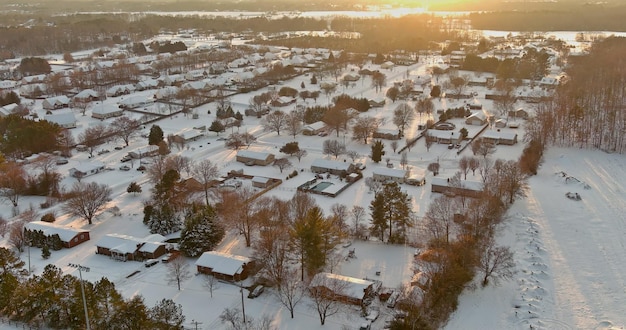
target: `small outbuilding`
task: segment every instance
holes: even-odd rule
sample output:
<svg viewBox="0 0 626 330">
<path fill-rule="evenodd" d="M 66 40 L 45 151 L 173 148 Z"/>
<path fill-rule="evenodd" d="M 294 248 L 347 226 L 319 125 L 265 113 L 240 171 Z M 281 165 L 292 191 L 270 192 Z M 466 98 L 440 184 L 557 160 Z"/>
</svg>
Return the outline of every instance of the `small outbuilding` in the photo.
<svg viewBox="0 0 626 330">
<path fill-rule="evenodd" d="M 252 181 L 252 186 L 255 187 L 260 188 L 264 188 L 262 189 L 269 187 L 272 183 L 272 179 L 267 177 L 258 176 L 254 176 L 251 181 Z"/>
</svg>

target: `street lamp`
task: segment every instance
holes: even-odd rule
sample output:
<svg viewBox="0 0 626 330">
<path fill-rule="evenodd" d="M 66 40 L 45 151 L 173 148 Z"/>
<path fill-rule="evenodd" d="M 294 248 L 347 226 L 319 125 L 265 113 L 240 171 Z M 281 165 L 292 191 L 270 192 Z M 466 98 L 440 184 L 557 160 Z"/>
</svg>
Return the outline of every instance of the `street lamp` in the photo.
<svg viewBox="0 0 626 330">
<path fill-rule="evenodd" d="M 69 266 L 75 268 L 79 270 L 80 283 L 84 310 L 85 315 L 86 327 L 87 330 L 91 330 L 90 325 L 87 306 L 85 294 L 84 285 L 82 277 L 82 272 L 83 270 L 89 273 L 90 269 L 91 268 L 83 266 L 79 264 L 74 264 L 70 263 Z"/>
</svg>

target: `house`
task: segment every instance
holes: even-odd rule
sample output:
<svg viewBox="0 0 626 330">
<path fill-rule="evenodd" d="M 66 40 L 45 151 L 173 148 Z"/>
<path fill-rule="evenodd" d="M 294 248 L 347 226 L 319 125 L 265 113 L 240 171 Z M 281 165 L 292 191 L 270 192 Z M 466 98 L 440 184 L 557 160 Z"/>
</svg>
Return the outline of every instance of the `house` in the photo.
<svg viewBox="0 0 626 330">
<path fill-rule="evenodd" d="M 340 275 L 323 272 L 315 275 L 309 285 L 309 290 L 314 290 L 318 293 L 333 299 L 356 305 L 362 305 L 365 299 L 369 296 L 375 294 L 376 289 L 374 281 L 372 281 Z"/>
<path fill-rule="evenodd" d="M 71 248 L 84 242 L 90 240 L 90 234 L 89 230 L 77 229 L 58 225 L 51 223 L 40 221 L 34 221 L 25 224 L 23 229 L 31 231 L 41 231 L 47 237 L 58 235 L 62 243 L 65 248 Z"/>
<path fill-rule="evenodd" d="M 400 139 L 400 133 L 398 130 L 392 129 L 378 129 L 377 131 L 373 133 L 373 138 L 384 139 L 392 140 L 396 140 Z"/>
<path fill-rule="evenodd" d="M 73 103 L 86 103 L 94 101 L 101 99 L 100 98 L 98 93 L 92 89 L 86 89 L 81 91 L 73 97 L 72 102 Z"/>
<path fill-rule="evenodd" d="M 135 86 L 131 84 L 127 84 L 125 85 L 119 85 L 111 87 L 107 90 L 106 91 L 106 96 L 109 97 L 115 97 L 123 95 L 128 94 L 135 91 Z"/>
<path fill-rule="evenodd" d="M 58 125 L 63 128 L 75 128 L 77 121 L 73 112 L 65 112 L 61 113 L 56 113 L 52 114 L 44 115 L 44 120 Z"/>
<path fill-rule="evenodd" d="M 460 142 L 462 138 L 460 132 L 456 131 L 450 131 L 438 130 L 428 129 L 426 133 L 427 138 L 431 139 L 436 142 L 440 144 L 456 144 Z"/>
<path fill-rule="evenodd" d="M 11 103 L 4 106 L 0 107 L 0 117 L 5 117 L 15 113 L 20 110 L 20 105 L 19 105 L 15 103 Z"/>
<path fill-rule="evenodd" d="M 385 182 L 389 182 L 391 181 L 399 183 L 404 183 L 408 175 L 408 171 L 401 169 L 390 168 L 384 167 L 376 167 L 373 171 L 373 179 L 376 181 Z"/>
<path fill-rule="evenodd" d="M 139 238 L 127 235 L 119 234 L 106 234 L 96 245 L 97 250 L 96 253 L 109 256 L 114 259 L 122 261 L 133 260 L 140 261 L 148 259 L 155 259 L 160 257 L 167 253 L 167 244 L 163 242 L 166 240 L 163 236 L 157 234 L 149 235 L 144 238 Z"/>
<path fill-rule="evenodd" d="M 497 128 L 505 128 L 507 125 L 507 120 L 503 118 L 500 118 L 495 121 L 494 126 Z"/>
<path fill-rule="evenodd" d="M 405 179 L 405 183 L 411 185 L 418 186 L 422 186 L 426 184 L 425 174 L 422 170 L 422 172 L 408 174 L 410 175 Z"/>
<path fill-rule="evenodd" d="M 1 80 L 0 83 L 0 90 L 5 90 L 14 89 L 16 86 L 17 88 L 17 82 L 12 80 Z"/>
<path fill-rule="evenodd" d="M 379 107 L 383 107 L 386 103 L 386 99 L 381 97 L 377 98 L 367 100 L 370 106 L 370 107 L 374 108 Z"/>
<path fill-rule="evenodd" d="M 42 102 L 42 107 L 47 110 L 54 110 L 69 107 L 70 101 L 70 100 L 67 96 L 63 95 L 59 96 L 47 98 Z"/>
<path fill-rule="evenodd" d="M 469 104 L 468 102 L 467 108 L 468 106 L 469 110 L 482 110 L 483 106 L 481 102 L 478 100 L 474 98 Z"/>
<path fill-rule="evenodd" d="M 517 133 L 513 132 L 506 132 L 498 130 L 487 130 L 482 135 L 483 140 L 488 143 L 492 143 L 496 145 L 502 144 L 505 145 L 513 145 L 517 143 Z"/>
<path fill-rule="evenodd" d="M 330 173 L 336 175 L 346 175 L 351 173 L 355 171 L 355 165 L 351 163 L 324 159 L 318 158 L 313 161 L 311 165 L 311 171 L 315 173 Z"/>
<path fill-rule="evenodd" d="M 82 178 L 91 175 L 99 173 L 105 169 L 105 164 L 101 162 L 97 161 L 90 161 L 92 162 L 80 163 L 75 167 L 71 168 L 69 171 L 70 176 L 78 178 Z"/>
<path fill-rule="evenodd" d="M 139 82 L 135 85 L 136 90 L 139 91 L 149 90 L 150 89 L 154 89 L 158 87 L 158 81 L 154 79 L 150 78 Z"/>
<path fill-rule="evenodd" d="M 433 177 L 431 180 L 431 192 L 453 195 L 460 195 L 470 197 L 479 197 L 483 192 L 483 183 L 476 181 L 460 180 L 458 186 L 450 185 L 450 178 L 446 179 L 438 177 Z"/>
<path fill-rule="evenodd" d="M 263 152 L 259 152 L 247 150 L 238 150 L 236 157 L 236 161 L 241 162 L 245 164 L 265 166 L 273 163 L 275 159 L 275 155 L 271 153 Z"/>
<path fill-rule="evenodd" d="M 129 154 L 127 155 L 134 159 L 139 159 L 147 157 L 151 157 L 157 155 L 159 147 L 154 145 L 149 145 L 147 146 L 127 153 Z"/>
<path fill-rule="evenodd" d="M 118 107 L 103 104 L 100 106 L 95 107 L 92 111 L 92 118 L 100 119 L 102 120 L 114 117 L 118 117 L 123 115 L 124 110 Z"/>
<path fill-rule="evenodd" d="M 247 257 L 214 251 L 207 251 L 202 254 L 195 263 L 197 267 L 197 271 L 204 274 L 211 275 L 219 279 L 233 282 L 246 279 L 250 274 L 251 269 L 254 267 L 254 261 Z"/>
<path fill-rule="evenodd" d="M 183 144 L 198 140 L 199 139 L 205 135 L 197 129 L 190 128 L 186 128 L 172 135 L 172 141 L 176 143 L 181 143 Z"/>
<path fill-rule="evenodd" d="M 154 103 L 154 101 L 145 97 L 139 96 L 132 96 L 134 97 L 129 97 L 121 100 L 118 102 L 119 108 L 124 109 L 131 109 L 143 107 L 150 105 Z"/>
<path fill-rule="evenodd" d="M 252 185 L 253 187 L 264 188 L 262 189 L 269 187 L 272 183 L 273 180 L 271 178 L 258 176 L 254 176 L 252 179 Z"/>
<path fill-rule="evenodd" d="M 380 66 L 381 69 L 394 69 L 392 68 L 396 65 L 394 63 L 390 61 L 387 61 L 383 63 Z"/>
<path fill-rule="evenodd" d="M 452 67 L 460 67 L 463 63 L 465 61 L 466 55 L 465 51 L 460 50 L 458 51 L 451 51 L 449 59 L 451 68 Z"/>
<path fill-rule="evenodd" d="M 271 105 L 277 107 L 283 107 L 292 104 L 296 102 L 296 99 L 291 97 L 283 96 L 281 96 L 271 102 Z"/>
<path fill-rule="evenodd" d="M 326 125 L 323 121 L 318 121 L 307 125 L 302 128 L 302 134 L 308 136 L 317 135 L 325 131 Z"/>
<path fill-rule="evenodd" d="M 487 124 L 487 120 L 488 118 L 486 113 L 482 111 L 475 111 L 477 112 L 473 112 L 470 116 L 466 117 L 465 122 L 466 124 L 471 125 L 482 126 L 486 124 Z"/>
<path fill-rule="evenodd" d="M 189 71 L 184 75 L 185 79 L 189 81 L 193 81 L 200 80 L 205 78 L 207 74 L 204 70 L 200 69 L 198 70 L 193 70 Z"/>
<path fill-rule="evenodd" d="M 38 98 L 45 94 L 48 88 L 47 84 L 43 83 L 35 83 L 37 84 L 22 85 L 20 86 L 19 91 L 20 96 L 27 98 Z"/>
<path fill-rule="evenodd" d="M 529 113 L 525 110 L 523 108 L 519 108 L 519 109 L 509 111 L 508 114 L 509 117 L 519 118 L 526 119 L 529 117 Z"/>
</svg>

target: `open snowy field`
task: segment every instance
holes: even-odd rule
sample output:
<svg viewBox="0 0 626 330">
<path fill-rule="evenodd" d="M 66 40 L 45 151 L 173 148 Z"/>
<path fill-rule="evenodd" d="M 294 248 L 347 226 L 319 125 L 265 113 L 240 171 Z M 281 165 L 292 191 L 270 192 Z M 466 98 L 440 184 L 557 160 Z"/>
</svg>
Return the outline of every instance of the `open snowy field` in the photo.
<svg viewBox="0 0 626 330">
<path fill-rule="evenodd" d="M 459 308 L 448 324 L 447 329 L 623 329 L 626 324 L 624 309 L 626 302 L 626 215 L 626 169 L 624 156 L 588 150 L 554 148 L 548 151 L 543 165 L 538 175 L 530 179 L 531 191 L 526 198 L 515 203 L 509 213 L 509 219 L 500 242 L 514 248 L 518 271 L 513 280 L 498 287 L 468 291 L 462 296 Z M 581 201 L 570 200 L 565 197 L 566 192 L 580 193 Z"/>
</svg>

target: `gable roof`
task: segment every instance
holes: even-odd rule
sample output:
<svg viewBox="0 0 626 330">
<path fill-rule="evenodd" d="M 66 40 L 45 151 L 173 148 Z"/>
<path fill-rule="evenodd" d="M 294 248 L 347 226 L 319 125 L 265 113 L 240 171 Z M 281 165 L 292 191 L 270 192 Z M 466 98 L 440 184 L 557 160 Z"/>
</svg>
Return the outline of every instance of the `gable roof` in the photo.
<svg viewBox="0 0 626 330">
<path fill-rule="evenodd" d="M 195 263 L 197 266 L 211 268 L 213 272 L 233 276 L 237 274 L 241 274 L 243 268 L 247 263 L 252 262 L 250 258 L 242 256 L 229 254 L 215 251 L 209 251 L 203 253 Z"/>
<path fill-rule="evenodd" d="M 350 168 L 351 163 L 322 159 L 323 158 L 320 158 L 316 159 L 312 162 L 311 167 L 315 167 L 334 170 L 343 170 L 348 171 Z"/>
<path fill-rule="evenodd" d="M 25 224 L 25 228 L 32 231 L 42 231 L 46 237 L 47 236 L 59 235 L 59 238 L 64 242 L 68 242 L 72 240 L 75 236 L 81 233 L 88 233 L 90 230 L 84 230 L 61 226 L 41 221 L 33 221 Z"/>
<path fill-rule="evenodd" d="M 341 292 L 335 292 L 338 294 L 348 297 L 358 299 L 363 299 L 365 294 L 366 289 L 374 284 L 374 282 L 357 278 L 323 272 L 315 275 L 311 282 L 310 287 L 323 286 L 330 281 L 338 281 L 342 283 L 338 286 L 341 287 Z"/>
</svg>

